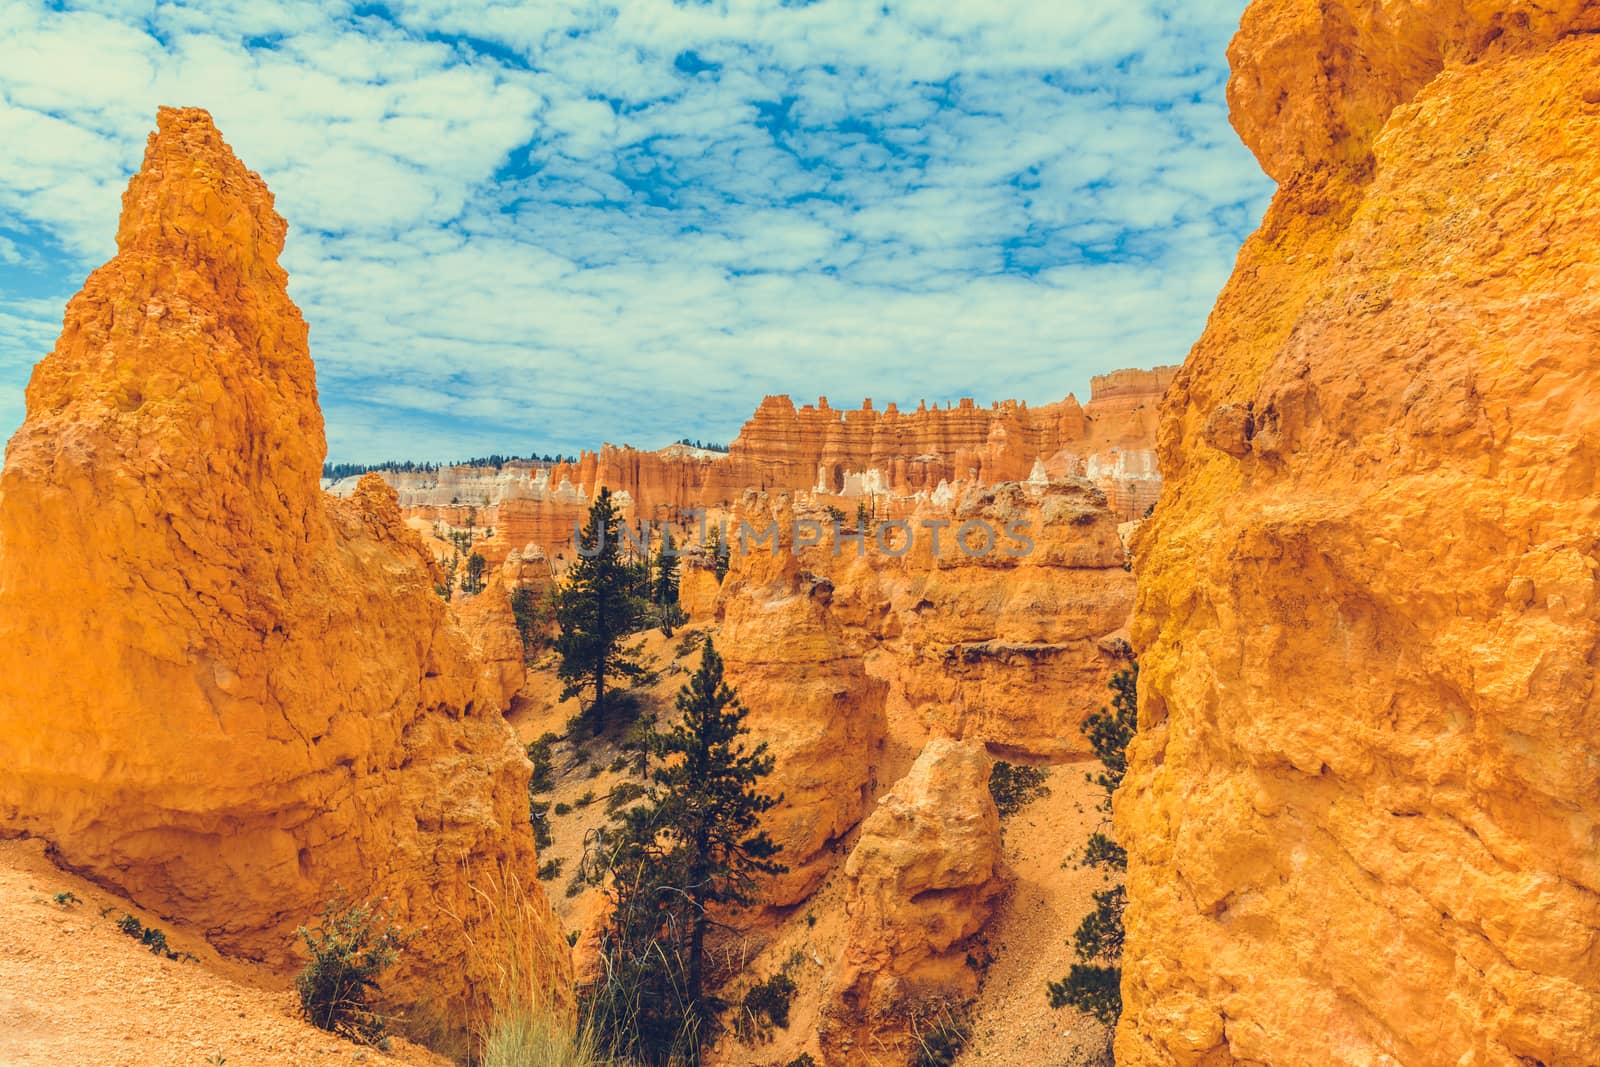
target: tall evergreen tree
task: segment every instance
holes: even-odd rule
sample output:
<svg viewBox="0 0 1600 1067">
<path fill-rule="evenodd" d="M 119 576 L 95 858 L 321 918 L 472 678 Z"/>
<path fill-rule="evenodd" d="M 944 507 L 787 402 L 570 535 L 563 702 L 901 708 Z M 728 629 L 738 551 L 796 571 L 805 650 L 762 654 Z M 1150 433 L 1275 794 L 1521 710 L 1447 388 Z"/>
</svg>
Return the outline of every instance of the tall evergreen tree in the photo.
<svg viewBox="0 0 1600 1067">
<path fill-rule="evenodd" d="M 764 741 L 748 752 L 738 738 L 749 733 L 743 722 L 748 712 L 724 680 L 722 661 L 708 635 L 704 645 L 700 667 L 676 698 L 682 719 L 659 738 L 657 766 L 653 773 L 664 821 L 680 843 L 685 878 L 684 897 L 689 906 L 688 993 L 698 1010 L 703 1010 L 704 938 L 710 923 L 708 907 L 715 904 L 749 905 L 759 876 L 781 873 L 787 869 L 772 859 L 779 849 L 759 827 L 760 817 L 782 798 L 759 793 L 757 785 L 775 766 Z"/>
<path fill-rule="evenodd" d="M 1092 1014 L 1105 1025 L 1114 1025 L 1121 1013 L 1120 984 L 1124 931 L 1126 852 L 1105 829 L 1091 834 L 1080 866 L 1098 868 L 1109 875 L 1111 884 L 1093 894 L 1095 908 L 1077 927 L 1072 940 L 1076 960 L 1063 980 L 1048 983 L 1049 1002 L 1053 1009 L 1069 1005 Z M 1104 791 L 1098 808 L 1109 817 L 1115 792 L 1123 782 L 1127 767 L 1126 748 L 1137 732 L 1137 688 L 1138 666 L 1136 660 L 1128 670 L 1116 673 L 1109 684 L 1113 692 L 1112 707 L 1088 716 L 1081 729 L 1104 768 L 1099 774 L 1087 776 Z"/>
<path fill-rule="evenodd" d="M 711 556 L 714 572 L 719 583 L 725 578 L 730 568 L 730 552 L 729 547 L 723 536 L 721 525 L 714 527 L 708 545 Z"/>
<path fill-rule="evenodd" d="M 619 534 L 620 519 L 608 489 L 602 488 L 589 512 L 577 559 L 555 599 L 555 615 L 561 631 L 555 644 L 560 660 L 558 673 L 564 684 L 563 699 L 588 696 L 584 715 L 596 734 L 606 726 L 610 682 L 618 678 L 636 678 L 646 672 L 637 649 L 624 646 L 624 638 L 636 631 L 643 607 L 633 591 L 635 575 L 621 557 Z"/>
<path fill-rule="evenodd" d="M 477 552 L 471 552 L 467 562 L 467 572 L 462 582 L 462 588 L 463 592 L 474 595 L 482 592 L 486 585 L 486 577 L 487 563 L 485 557 Z"/>
<path fill-rule="evenodd" d="M 662 545 L 655 558 L 651 587 L 651 597 L 659 617 L 661 631 L 665 637 L 671 637 L 675 626 L 682 617 L 678 604 L 679 565 L 672 536 L 669 528 L 663 528 Z"/>
<path fill-rule="evenodd" d="M 781 799 L 760 792 L 759 783 L 774 767 L 764 743 L 747 750 L 741 740 L 747 710 L 724 680 L 722 660 L 708 638 L 699 668 L 676 698 L 681 721 L 652 739 L 651 785 L 640 804 L 617 814 L 600 867 L 616 906 L 601 945 L 610 977 L 585 1004 L 592 1024 L 618 1037 L 618 1052 L 654 1064 L 677 1058 L 694 1065 L 716 1006 L 705 991 L 705 944 L 714 906 L 753 904 L 760 877 L 785 871 L 773 858 L 780 850 L 760 828 L 760 817 Z"/>
</svg>

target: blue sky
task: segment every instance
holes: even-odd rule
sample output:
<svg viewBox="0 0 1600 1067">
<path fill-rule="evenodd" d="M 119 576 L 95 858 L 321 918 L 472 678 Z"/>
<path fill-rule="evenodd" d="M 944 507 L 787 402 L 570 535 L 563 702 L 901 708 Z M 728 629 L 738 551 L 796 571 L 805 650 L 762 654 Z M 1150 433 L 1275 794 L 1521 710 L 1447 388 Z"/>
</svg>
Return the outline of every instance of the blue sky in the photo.
<svg viewBox="0 0 1600 1067">
<path fill-rule="evenodd" d="M 197 3 L 4 3 L 0 23 L 0 435 L 20 424 L 28 370 L 55 342 L 65 301 L 113 250 L 119 199 L 161 104 L 206 106 L 241 159 L 264 175 L 291 227 L 284 262 L 309 324 L 333 459 L 446 458 L 497 451 L 573 451 L 606 440 L 654 448 L 682 435 L 727 441 L 767 392 L 852 404 L 1016 397 L 1038 404 L 1086 391 L 1095 372 L 1181 361 L 1273 188 L 1226 124 L 1224 51 L 1245 1 L 1128 0 L 1112 5 L 1063 0 L 536 0 L 484 5 L 440 0 L 355 4 L 220 0 Z"/>
</svg>

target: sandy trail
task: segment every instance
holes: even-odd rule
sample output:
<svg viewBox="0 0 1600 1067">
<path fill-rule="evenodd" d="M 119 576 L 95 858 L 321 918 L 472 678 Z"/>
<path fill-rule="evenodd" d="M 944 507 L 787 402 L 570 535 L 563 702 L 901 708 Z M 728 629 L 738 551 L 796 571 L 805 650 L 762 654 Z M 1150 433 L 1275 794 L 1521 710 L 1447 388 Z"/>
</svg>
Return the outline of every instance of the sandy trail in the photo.
<svg viewBox="0 0 1600 1067">
<path fill-rule="evenodd" d="M 347 1042 L 296 1019 L 297 1000 L 284 979 L 253 973 L 247 965 L 222 960 L 202 940 L 88 882 L 54 868 L 46 858 L 41 841 L 0 841 L 0 1067 L 332 1067 L 407 1064 L 447 1067 L 450 1063 L 404 1042 L 393 1040 L 390 1055 Z M 165 931 L 171 950 L 200 957 L 180 962 L 159 957 L 116 928 L 124 913 Z M 54 897 L 69 892 L 82 902 L 62 905 Z"/>
<path fill-rule="evenodd" d="M 986 929 L 987 948 L 994 956 L 973 1012 L 974 1025 L 970 1042 L 957 1063 L 961 1067 L 1059 1067 L 1098 1063 L 1091 1055 L 1102 1041 L 1103 1029 L 1091 1018 L 1069 1008 L 1051 1010 L 1046 993 L 1047 982 L 1063 978 L 1071 964 L 1070 936 L 1092 905 L 1091 893 L 1102 886 L 1100 873 L 1078 867 L 1075 857 L 1081 853 L 1089 834 L 1100 825 L 1099 788 L 1085 781 L 1085 772 L 1098 767 L 1097 763 L 1055 765 L 1048 780 L 1051 793 L 1003 820 L 1003 853 L 1015 881 L 1002 908 Z"/>
</svg>

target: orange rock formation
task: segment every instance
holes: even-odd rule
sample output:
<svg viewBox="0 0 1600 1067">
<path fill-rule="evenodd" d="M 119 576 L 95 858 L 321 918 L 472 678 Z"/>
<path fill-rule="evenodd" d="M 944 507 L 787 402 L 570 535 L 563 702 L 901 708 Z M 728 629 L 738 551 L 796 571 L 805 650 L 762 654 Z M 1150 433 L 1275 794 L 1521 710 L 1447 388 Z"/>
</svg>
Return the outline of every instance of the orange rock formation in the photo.
<svg viewBox="0 0 1600 1067">
<path fill-rule="evenodd" d="M 756 634 L 751 650 L 776 646 L 776 624 L 801 603 L 814 604 L 833 635 L 817 659 L 793 657 L 790 684 L 803 685 L 811 663 L 838 659 L 841 643 L 884 685 L 893 731 L 913 756 L 931 736 L 958 737 L 1045 759 L 1086 758 L 1090 753 L 1077 725 L 1105 703 L 1105 684 L 1126 652 L 1120 634 L 1134 603 L 1134 580 L 1104 494 L 1079 479 L 1045 484 L 1008 483 L 935 494 L 901 519 L 869 524 L 861 547 L 844 539 L 860 532 L 853 518 L 842 520 L 837 540 L 830 530 L 835 517 L 805 501 L 797 506 L 788 494 L 747 493 L 730 524 L 731 572 L 720 593 L 703 554 L 685 557 L 680 597 L 695 618 L 722 617 L 731 657 L 740 655 L 747 619 L 772 617 L 768 631 Z M 794 550 L 795 520 L 827 527 L 820 543 Z M 759 537 L 776 521 L 777 552 Z M 796 580 L 821 591 L 796 600 Z M 970 524 L 963 548 L 956 538 Z M 786 578 L 770 581 L 774 568 Z"/>
<path fill-rule="evenodd" d="M 70 302 L 58 346 L 34 369 L 24 426 L 10 442 L 0 487 L 0 828 L 48 838 L 66 864 L 116 886 L 142 905 L 188 925 L 225 951 L 286 966 L 294 950 L 294 930 L 341 886 L 356 897 L 385 896 L 406 928 L 422 929 L 386 986 L 417 1028 L 460 1034 L 507 950 L 476 892 L 509 875 L 524 879 L 534 900 L 518 922 L 539 932 L 528 967 L 561 999 L 571 982 L 568 950 L 537 886 L 526 796 L 528 765 L 500 713 L 504 679 L 475 660 L 434 589 L 429 560 L 381 480 L 366 478 L 349 500 L 336 501 L 318 488 L 325 444 L 305 326 L 277 261 L 287 231 L 262 180 L 238 162 L 203 111 L 165 109 L 124 198 L 117 253 Z"/>
<path fill-rule="evenodd" d="M 1403 1064 L 1410 1067 L 1600 1064 L 1600 597 L 1599 409 L 1592 393 L 1600 361 L 1596 236 L 1600 213 L 1600 7 L 1576 0 L 1524 6 L 1455 0 L 1256 0 L 1231 48 L 1233 123 L 1281 188 L 1167 400 L 1160 437 L 1166 501 L 1135 543 L 1140 592 L 1133 638 L 1142 655 L 1140 730 L 1117 809 L 1118 835 L 1130 850 L 1128 934 L 1118 1064 Z"/>
<path fill-rule="evenodd" d="M 1151 456 L 1159 400 L 1176 369 L 1164 367 L 1149 371 L 1121 371 L 1092 379 L 1092 402 L 1085 408 L 1074 398 L 1035 408 L 1010 400 L 982 408 L 967 398 L 957 406 L 902 412 L 892 403 L 879 412 L 868 399 L 860 409 L 837 410 L 824 399 L 797 408 L 787 396 L 767 396 L 723 457 L 675 447 L 651 453 L 610 446 L 583 454 L 577 463 L 557 465 L 550 474 L 551 486 L 566 482 L 592 493 L 600 484 L 629 495 L 642 518 L 673 518 L 678 510 L 735 504 L 746 489 L 769 491 L 815 491 L 852 497 L 870 494 L 908 495 L 958 481 L 990 484 L 1027 479 L 1041 462 L 1055 474 L 1090 474 L 1127 498 L 1127 511 L 1153 503 L 1159 488 Z"/>
<path fill-rule="evenodd" d="M 848 901 L 848 942 L 826 977 L 831 1002 L 820 1035 L 830 1063 L 909 1063 L 908 1023 L 916 1013 L 970 996 L 977 989 L 977 974 L 968 962 L 963 944 L 987 923 L 1002 887 L 1000 819 L 988 786 L 991 761 L 981 746 L 936 737 L 924 749 L 909 773 L 886 794 L 864 824 L 844 869 L 852 884 Z"/>
<path fill-rule="evenodd" d="M 431 472 L 385 472 L 409 519 L 493 528 L 495 535 L 478 548 L 493 565 L 533 544 L 558 557 L 568 549 L 598 487 L 610 488 L 626 515 L 653 523 L 686 521 L 684 512 L 734 507 L 746 490 L 812 492 L 849 502 L 874 497 L 884 509 L 904 511 L 945 484 L 991 484 L 1082 475 L 1106 493 L 1111 509 L 1124 519 L 1141 517 L 1158 497 L 1161 483 L 1153 457 L 1158 403 L 1176 368 L 1148 370 L 1125 370 L 1093 378 L 1091 403 L 1082 407 L 1074 397 L 1035 409 L 1009 399 L 982 409 L 969 399 L 955 407 L 899 412 L 895 406 L 838 411 L 823 401 L 798 408 L 785 396 L 767 396 L 725 454 L 677 445 L 651 452 L 608 444 L 571 462 L 542 467 L 517 462 L 500 469 L 462 466 Z M 351 491 L 354 479 L 333 485 L 339 495 Z"/>
<path fill-rule="evenodd" d="M 801 568 L 792 553 L 749 555 L 721 592 L 723 617 L 719 649 L 724 655 L 728 681 L 751 712 L 746 721 L 754 742 L 765 741 L 777 762 L 762 788 L 783 798 L 764 820 L 764 826 L 781 851 L 788 872 L 770 879 L 763 891 L 764 903 L 781 907 L 800 902 L 816 890 L 834 862 L 833 845 L 861 820 L 876 793 L 874 776 L 885 744 L 884 683 L 868 676 L 830 609 L 832 584 Z"/>
</svg>

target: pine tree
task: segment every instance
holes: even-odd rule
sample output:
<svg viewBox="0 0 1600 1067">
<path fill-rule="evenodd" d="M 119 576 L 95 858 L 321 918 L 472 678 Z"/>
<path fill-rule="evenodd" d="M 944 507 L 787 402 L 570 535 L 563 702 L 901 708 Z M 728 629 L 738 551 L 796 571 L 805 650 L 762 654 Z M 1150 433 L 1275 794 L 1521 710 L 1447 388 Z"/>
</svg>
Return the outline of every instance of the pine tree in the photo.
<svg viewBox="0 0 1600 1067">
<path fill-rule="evenodd" d="M 460 559 L 459 554 L 453 554 L 443 566 L 444 579 L 443 583 L 436 583 L 436 591 L 446 603 L 451 601 L 455 590 Z"/>
<path fill-rule="evenodd" d="M 1121 1013 L 1120 989 L 1126 891 L 1120 876 L 1126 872 L 1127 853 L 1108 832 L 1099 829 L 1090 836 L 1081 866 L 1101 869 L 1115 879 L 1108 887 L 1093 894 L 1095 907 L 1074 932 L 1073 946 L 1076 959 L 1064 980 L 1047 983 L 1051 1008 L 1071 1006 L 1094 1015 L 1101 1023 L 1114 1026 Z M 1112 708 L 1088 716 L 1081 729 L 1104 767 L 1100 774 L 1087 776 L 1104 791 L 1098 808 L 1109 817 L 1115 791 L 1122 785 L 1127 769 L 1126 747 L 1137 732 L 1137 687 L 1138 665 L 1135 661 L 1129 670 L 1116 673 L 1109 684 L 1113 692 Z"/>
<path fill-rule="evenodd" d="M 773 858 L 780 850 L 760 828 L 760 817 L 781 799 L 759 792 L 759 783 L 774 767 L 764 743 L 748 750 L 741 741 L 747 710 L 724 680 L 722 660 L 708 638 L 699 668 L 676 698 L 682 721 L 652 739 L 651 787 L 637 806 L 618 812 L 598 874 L 606 876 L 615 907 L 601 945 L 609 976 L 585 1003 L 590 1023 L 617 1039 L 616 1053 L 654 1064 L 674 1059 L 694 1065 L 715 1007 L 705 990 L 705 941 L 713 906 L 754 904 L 760 878 L 785 871 Z"/>
<path fill-rule="evenodd" d="M 760 816 L 781 800 L 758 792 L 757 783 L 771 772 L 775 763 L 763 742 L 747 753 L 739 738 L 749 732 L 743 723 L 747 710 L 723 679 L 723 663 L 709 637 L 705 640 L 700 667 L 678 696 L 676 705 L 684 718 L 662 737 L 657 748 L 658 764 L 653 776 L 660 794 L 659 806 L 684 855 L 684 897 L 690 906 L 689 997 L 703 1010 L 703 952 L 709 904 L 752 904 L 758 876 L 782 873 L 786 868 L 771 860 L 779 849 L 759 827 Z"/>
<path fill-rule="evenodd" d="M 525 660 L 530 660 L 539 649 L 548 646 L 549 642 L 545 629 L 553 614 L 553 608 L 549 597 L 540 598 L 531 588 L 519 587 L 511 593 L 510 602 L 514 621 L 520 636 Z"/>
<path fill-rule="evenodd" d="M 682 618 L 678 605 L 679 566 L 670 529 L 664 528 L 662 545 L 656 556 L 651 589 L 651 598 L 657 610 L 662 634 L 667 637 L 672 637 L 674 627 Z"/>
<path fill-rule="evenodd" d="M 601 489 L 589 513 L 576 562 L 571 569 L 566 585 L 557 593 L 555 613 L 561 631 L 555 645 L 560 658 L 558 674 L 564 684 L 563 699 L 587 694 L 588 702 L 584 714 L 591 729 L 598 734 L 606 725 L 608 686 L 614 678 L 636 678 L 645 673 L 637 648 L 624 647 L 624 638 L 636 630 L 642 607 L 632 590 L 636 575 L 621 558 L 618 532 L 620 520 L 608 489 Z"/>
<path fill-rule="evenodd" d="M 708 545 L 712 559 L 714 572 L 719 583 L 725 578 L 730 568 L 730 554 L 728 545 L 722 535 L 721 525 L 713 529 L 710 541 Z"/>
<path fill-rule="evenodd" d="M 487 565 L 485 557 L 474 551 L 468 558 L 467 572 L 462 582 L 462 591 L 469 594 L 474 595 L 482 592 L 486 585 L 485 577 Z"/>
</svg>

